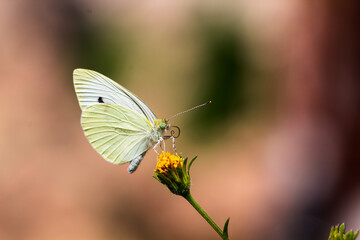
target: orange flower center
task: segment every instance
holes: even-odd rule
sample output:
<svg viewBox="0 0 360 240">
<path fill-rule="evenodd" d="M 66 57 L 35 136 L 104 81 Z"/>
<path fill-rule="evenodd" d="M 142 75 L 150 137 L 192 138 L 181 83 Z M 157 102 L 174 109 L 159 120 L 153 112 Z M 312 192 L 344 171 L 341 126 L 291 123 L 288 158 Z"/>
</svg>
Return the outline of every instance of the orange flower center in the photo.
<svg viewBox="0 0 360 240">
<path fill-rule="evenodd" d="M 157 164 L 155 169 L 154 172 L 163 173 L 167 173 L 169 168 L 170 169 L 174 170 L 178 167 L 182 167 L 183 166 L 183 162 L 181 160 L 179 156 L 173 155 L 168 152 L 163 152 L 159 155 Z"/>
</svg>

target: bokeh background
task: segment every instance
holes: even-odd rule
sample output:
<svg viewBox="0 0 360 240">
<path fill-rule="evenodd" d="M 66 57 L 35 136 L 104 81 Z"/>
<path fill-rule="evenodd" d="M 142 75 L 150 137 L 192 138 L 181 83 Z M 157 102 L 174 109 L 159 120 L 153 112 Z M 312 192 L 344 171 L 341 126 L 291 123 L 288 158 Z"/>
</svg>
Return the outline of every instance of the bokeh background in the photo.
<svg viewBox="0 0 360 240">
<path fill-rule="evenodd" d="M 190 0 L 182 1 L 42 0 L 34 1 L 2 1 L 0 14 L 0 239 L 110 239 L 219 239 L 216 234 L 185 200 L 173 195 L 152 177 L 157 155 L 150 151 L 138 170 L 133 175 L 127 174 L 127 166 L 115 166 L 104 161 L 92 148 L 84 136 L 80 124 L 80 110 L 72 84 L 72 70 L 80 67 L 98 71 L 115 80 L 142 98 L 159 117 L 166 117 L 209 100 L 214 101 L 211 105 L 173 119 L 171 123 L 182 128 L 182 134 L 177 143 L 177 149 L 187 156 L 200 155 L 192 169 L 192 194 L 220 226 L 230 216 L 229 232 L 231 239 L 309 240 L 326 239 L 331 226 L 345 221 L 348 228 L 360 228 L 360 132 L 359 122 L 360 86 L 358 13 L 359 2 L 327 0 L 313 1 L 290 0 L 250 1 Z"/>
</svg>

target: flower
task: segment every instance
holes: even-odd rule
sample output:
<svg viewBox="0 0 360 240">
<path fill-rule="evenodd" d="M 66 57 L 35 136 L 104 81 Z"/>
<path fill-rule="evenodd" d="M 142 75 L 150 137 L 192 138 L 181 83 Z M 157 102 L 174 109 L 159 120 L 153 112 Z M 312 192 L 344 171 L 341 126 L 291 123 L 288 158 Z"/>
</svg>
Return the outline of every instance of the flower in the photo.
<svg viewBox="0 0 360 240">
<path fill-rule="evenodd" d="M 163 153 L 159 155 L 157 164 L 155 169 L 154 172 L 161 173 L 166 175 L 170 174 L 169 173 L 168 169 L 172 169 L 174 172 L 178 166 L 182 168 L 183 164 L 183 162 L 180 157 L 181 156 L 172 155 L 168 152 L 161 152 Z"/>
<path fill-rule="evenodd" d="M 181 154 L 179 155 L 174 155 L 167 152 L 163 152 L 159 155 L 156 167 L 154 171 L 154 175 L 153 177 L 163 184 L 166 185 L 171 192 L 177 195 L 185 196 L 189 193 L 191 184 L 191 180 L 189 172 L 191 165 L 196 158 L 195 156 L 188 165 L 187 162 L 188 158 L 183 158 Z"/>
</svg>

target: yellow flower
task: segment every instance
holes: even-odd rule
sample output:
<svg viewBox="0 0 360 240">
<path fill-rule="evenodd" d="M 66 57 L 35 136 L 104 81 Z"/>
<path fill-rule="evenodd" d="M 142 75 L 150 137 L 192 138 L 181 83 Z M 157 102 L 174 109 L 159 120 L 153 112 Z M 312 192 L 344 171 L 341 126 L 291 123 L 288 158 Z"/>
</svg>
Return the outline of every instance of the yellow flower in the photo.
<svg viewBox="0 0 360 240">
<path fill-rule="evenodd" d="M 156 167 L 154 171 L 154 175 L 153 177 L 163 184 L 167 186 L 172 193 L 179 195 L 185 196 L 189 193 L 191 184 L 191 180 L 189 171 L 191 165 L 196 158 L 196 157 L 191 160 L 188 165 L 187 158 L 183 159 L 182 155 L 174 155 L 167 152 L 163 152 L 159 155 Z"/>
<path fill-rule="evenodd" d="M 159 155 L 157 164 L 155 169 L 154 172 L 165 174 L 169 173 L 169 169 L 172 169 L 174 172 L 177 167 L 183 168 L 183 162 L 180 158 L 179 156 L 173 155 L 168 152 L 163 152 Z"/>
</svg>

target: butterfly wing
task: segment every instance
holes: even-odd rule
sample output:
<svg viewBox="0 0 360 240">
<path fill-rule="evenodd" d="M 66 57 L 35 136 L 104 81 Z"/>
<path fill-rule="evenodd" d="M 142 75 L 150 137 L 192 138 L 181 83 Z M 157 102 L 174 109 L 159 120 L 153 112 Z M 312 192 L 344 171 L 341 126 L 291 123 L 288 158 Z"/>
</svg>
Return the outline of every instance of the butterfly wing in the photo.
<svg viewBox="0 0 360 240">
<path fill-rule="evenodd" d="M 103 156 L 103 158 L 112 163 L 117 164 L 122 164 L 130 161 L 147 151 L 152 146 L 154 142 L 151 135 L 152 127 L 149 121 L 142 115 L 126 107 L 114 104 L 101 103 L 89 106 L 83 110 L 81 121 L 84 132 L 89 141 L 96 151 Z"/>
<path fill-rule="evenodd" d="M 81 109 L 83 110 L 92 105 L 100 103 L 105 103 L 121 105 L 133 110 L 142 115 L 146 118 L 153 124 L 156 117 L 149 107 L 135 95 L 120 85 L 109 78 L 101 74 L 91 70 L 81 69 L 75 69 L 73 73 L 73 77 L 75 89 L 79 102 Z"/>
</svg>

